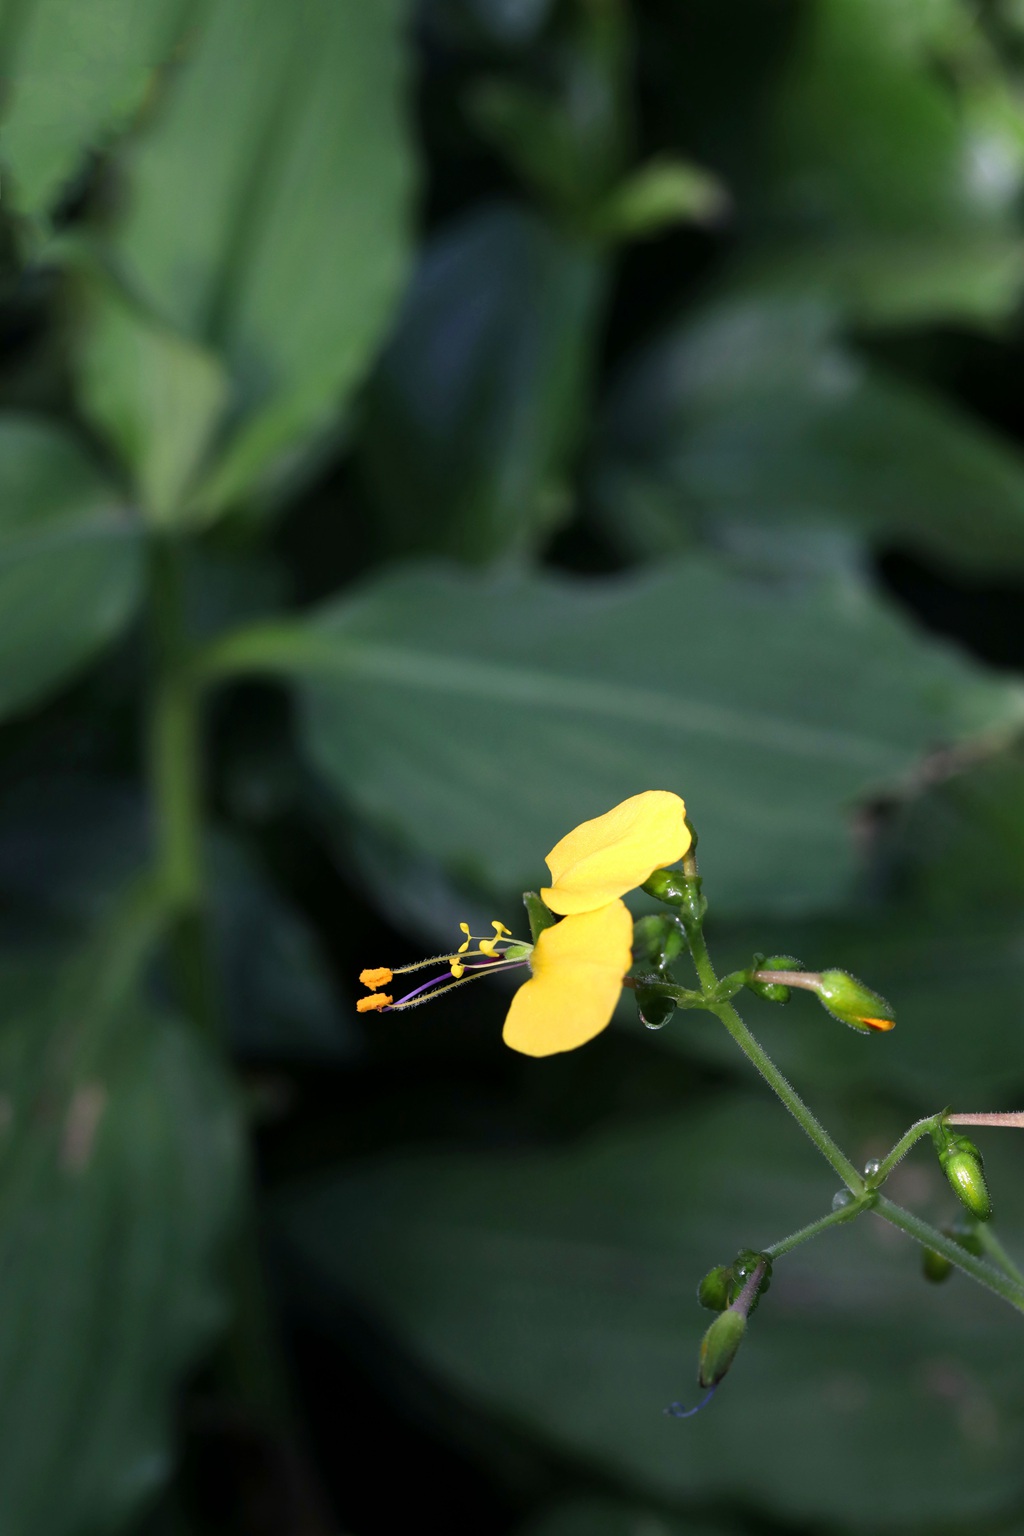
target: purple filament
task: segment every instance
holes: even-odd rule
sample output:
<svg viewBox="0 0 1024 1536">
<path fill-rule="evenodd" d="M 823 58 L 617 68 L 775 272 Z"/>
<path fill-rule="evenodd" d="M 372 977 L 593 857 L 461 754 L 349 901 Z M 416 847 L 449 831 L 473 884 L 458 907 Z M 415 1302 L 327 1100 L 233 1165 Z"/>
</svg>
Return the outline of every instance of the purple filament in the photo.
<svg viewBox="0 0 1024 1536">
<path fill-rule="evenodd" d="M 683 1419 L 691 1417 L 699 1413 L 713 1398 L 717 1389 L 717 1384 L 708 1391 L 702 1402 L 690 1409 L 685 1409 L 682 1404 L 677 1402 L 662 1410 L 666 1415 L 676 1418 Z"/>
<path fill-rule="evenodd" d="M 410 992 L 402 997 L 386 1011 L 390 1011 L 397 1008 L 423 992 L 443 981 L 451 982 L 455 979 L 450 970 L 436 976 L 421 984 Z M 501 961 L 502 956 L 496 955 L 493 959 L 482 962 L 464 962 L 465 969 L 483 969 L 488 968 Z M 512 962 L 512 964 L 520 964 L 524 962 Z"/>
</svg>

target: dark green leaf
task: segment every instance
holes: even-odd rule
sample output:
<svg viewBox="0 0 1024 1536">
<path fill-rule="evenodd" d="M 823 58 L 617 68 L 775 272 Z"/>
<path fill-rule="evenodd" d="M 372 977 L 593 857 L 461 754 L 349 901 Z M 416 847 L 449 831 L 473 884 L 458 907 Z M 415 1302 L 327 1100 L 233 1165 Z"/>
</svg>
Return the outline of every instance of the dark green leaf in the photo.
<svg viewBox="0 0 1024 1536">
<path fill-rule="evenodd" d="M 511 207 L 495 207 L 469 216 L 428 248 L 393 341 L 369 389 L 359 459 L 376 508 L 388 525 L 393 545 L 404 550 L 441 550 L 475 562 L 531 549 L 568 510 L 570 459 L 589 392 L 589 374 L 602 289 L 603 264 L 593 252 L 570 242 L 538 220 Z"/>
<path fill-rule="evenodd" d="M 744 990 L 736 1005 L 782 1069 L 807 1089 L 839 1093 L 862 1089 L 899 1096 L 913 1116 L 933 1113 L 952 1101 L 963 1111 L 1014 1104 L 1024 1079 L 1021 1018 L 1024 1001 L 1024 922 L 1020 915 L 960 915 L 959 920 L 896 910 L 857 920 L 756 925 L 714 934 L 713 953 L 723 971 L 748 963 L 754 950 L 793 952 L 809 969 L 843 968 L 886 997 L 895 1009 L 897 1028 L 883 1036 L 861 1036 L 830 1017 L 810 994 L 796 991 L 786 1007 L 761 1002 Z M 742 1074 L 749 1070 L 725 1035 L 703 1016 L 680 1015 L 656 1037 L 659 1044 L 729 1065 Z M 714 904 L 715 882 L 709 871 L 707 889 Z"/>
<path fill-rule="evenodd" d="M 694 1296 L 700 1274 L 744 1245 L 762 1246 L 827 1211 L 835 1180 L 777 1105 L 752 1100 L 553 1151 L 401 1156 L 315 1181 L 281 1205 L 281 1221 L 292 1248 L 320 1285 L 332 1285 L 388 1327 L 411 1352 L 473 1406 L 529 1428 L 558 1450 L 594 1462 L 603 1475 L 674 1501 L 720 1495 L 809 1526 L 834 1521 L 846 1528 L 905 1528 L 933 1520 L 974 1522 L 1008 1509 L 1024 1489 L 1012 1425 L 1022 1399 L 1016 1352 L 1021 1320 L 1002 1303 L 960 1280 L 942 1293 L 924 1290 L 915 1249 L 870 1217 L 776 1262 L 771 1293 L 759 1308 L 728 1380 L 709 1410 L 683 1426 L 660 1412 L 671 1399 L 694 1399 L 697 1346 L 707 1321 Z M 1010 1223 L 1021 1216 L 1021 1181 L 997 1145 L 991 1171 Z M 850 1466 L 870 1465 L 871 1476 L 850 1476 Z M 930 1192 L 942 1201 L 937 1171 Z"/>
<path fill-rule="evenodd" d="M 847 524 L 881 542 L 905 542 L 975 572 L 1024 569 L 1024 462 L 1010 446 L 939 397 L 868 364 L 839 340 L 832 308 L 815 300 L 749 294 L 723 302 L 661 338 L 629 367 L 619 380 L 600 439 L 596 489 L 609 527 L 628 546 L 678 547 L 703 531 L 722 538 L 735 526 L 787 530 Z"/>
<path fill-rule="evenodd" d="M 404 275 L 411 168 L 401 117 L 404 76 L 400 0 L 312 0 L 304 6 L 280 5 L 274 0 L 226 0 L 214 7 L 130 164 L 130 195 L 115 251 L 129 280 L 171 326 L 222 356 L 235 388 L 236 429 L 202 499 L 213 510 L 244 494 L 281 455 L 324 426 L 366 367 L 387 323 Z"/>
<path fill-rule="evenodd" d="M 166 525 L 183 520 L 187 495 L 205 458 L 226 403 L 228 382 L 217 357 L 132 307 L 110 287 L 94 281 L 88 285 L 88 313 L 80 340 L 78 371 L 83 411 L 108 439 L 132 477 L 140 507 L 154 523 Z"/>
<path fill-rule="evenodd" d="M 216 1065 L 193 1034 L 157 1016 L 139 1000 L 136 984 L 146 921 L 137 911 L 123 929 L 64 973 L 45 995 L 6 1020 L 0 1038 L 6 1147 L 0 1197 L 0 1499 L 9 1536 L 70 1536 L 118 1527 L 168 1477 L 172 1459 L 173 1394 L 182 1376 L 224 1319 L 224 1300 L 214 1269 L 236 1198 L 240 1166 L 236 1104 Z"/>
<path fill-rule="evenodd" d="M 123 630 L 137 604 L 141 576 L 141 552 L 138 528 L 114 492 L 63 432 L 33 418 L 8 416 L 0 419 L 0 717 L 19 712 L 67 681 Z"/>
<path fill-rule="evenodd" d="M 351 808 L 404 844 L 488 891 L 519 893 L 543 877 L 542 856 L 566 830 L 646 787 L 672 788 L 683 794 L 698 829 L 719 908 L 812 907 L 841 901 L 856 867 L 849 818 L 858 798 L 901 779 L 930 747 L 1012 728 L 1021 719 L 1022 695 L 934 642 L 925 641 L 853 581 L 754 583 L 709 562 L 692 562 L 652 577 L 590 585 L 543 577 L 477 578 L 428 569 L 389 575 L 315 617 L 307 626 L 260 632 L 225 650 L 225 664 L 278 667 L 304 675 L 305 737 L 316 765 Z"/>
<path fill-rule="evenodd" d="M 17 211 L 37 218 L 47 212 L 67 181 L 80 169 L 88 153 L 131 120 L 153 83 L 154 67 L 164 60 L 180 28 L 183 10 L 180 0 L 92 0 L 85 6 L 77 0 L 8 0 L 0 9 L 0 39 L 4 77 L 14 81 L 4 105 L 3 161 L 12 174 Z"/>
</svg>

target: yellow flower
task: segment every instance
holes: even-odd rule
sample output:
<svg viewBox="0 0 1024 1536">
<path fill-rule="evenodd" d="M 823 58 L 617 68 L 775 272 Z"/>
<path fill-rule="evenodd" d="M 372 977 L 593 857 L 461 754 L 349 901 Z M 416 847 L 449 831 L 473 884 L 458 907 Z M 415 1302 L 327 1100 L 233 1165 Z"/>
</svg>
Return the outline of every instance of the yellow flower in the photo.
<svg viewBox="0 0 1024 1536">
<path fill-rule="evenodd" d="M 632 919 L 621 895 L 645 882 L 655 870 L 677 862 L 692 844 L 682 799 L 668 791 L 648 791 L 626 800 L 603 816 L 584 823 L 561 840 L 546 858 L 553 884 L 540 890 L 546 906 L 562 920 L 541 931 L 534 945 L 516 940 L 502 923 L 494 921 L 492 938 L 474 938 L 467 923 L 459 924 L 465 939 L 453 953 L 398 968 L 365 970 L 360 978 L 375 994 L 356 1003 L 359 1011 L 400 1011 L 421 1004 L 488 973 L 528 965 L 533 973 L 515 994 L 504 1024 L 503 1039 L 513 1049 L 536 1058 L 576 1048 L 599 1034 L 610 1022 L 632 959 Z M 375 991 L 396 976 L 437 964 L 447 967 L 396 1001 Z"/>
<path fill-rule="evenodd" d="M 517 990 L 505 1021 L 502 1039 L 514 1050 L 537 1057 L 574 1049 L 593 1038 L 610 1024 L 632 956 L 632 917 L 620 899 L 589 912 L 569 916 L 540 933 L 530 959 L 532 976 Z"/>
<path fill-rule="evenodd" d="M 693 839 L 685 820 L 685 802 L 672 792 L 654 790 L 633 796 L 598 818 L 583 823 L 559 841 L 546 857 L 553 883 L 539 892 L 549 909 L 560 914 L 577 914 L 596 910 L 644 883 L 655 870 L 675 863 L 687 852 Z"/>
</svg>

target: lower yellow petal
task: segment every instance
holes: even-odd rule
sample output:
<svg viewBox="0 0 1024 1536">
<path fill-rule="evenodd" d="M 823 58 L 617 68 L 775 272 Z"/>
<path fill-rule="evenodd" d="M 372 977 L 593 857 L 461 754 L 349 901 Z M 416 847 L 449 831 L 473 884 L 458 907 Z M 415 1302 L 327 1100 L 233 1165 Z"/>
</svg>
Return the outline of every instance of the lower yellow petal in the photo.
<svg viewBox="0 0 1024 1536">
<path fill-rule="evenodd" d="M 622 900 L 616 900 L 594 911 L 567 917 L 540 933 L 531 958 L 532 976 L 516 993 L 505 1022 L 503 1037 L 509 1047 L 535 1058 L 574 1049 L 600 1033 L 610 1023 L 632 956 L 632 919 Z"/>
</svg>

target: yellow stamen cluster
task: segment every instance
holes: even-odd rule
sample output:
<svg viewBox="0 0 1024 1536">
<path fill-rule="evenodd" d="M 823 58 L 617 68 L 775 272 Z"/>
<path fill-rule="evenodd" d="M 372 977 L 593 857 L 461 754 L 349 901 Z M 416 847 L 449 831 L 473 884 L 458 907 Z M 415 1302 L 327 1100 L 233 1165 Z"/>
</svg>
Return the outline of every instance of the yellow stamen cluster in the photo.
<svg viewBox="0 0 1024 1536">
<path fill-rule="evenodd" d="M 472 952 L 479 953 L 491 958 L 498 956 L 497 945 L 502 939 L 511 938 L 511 931 L 502 923 L 493 919 L 491 925 L 495 932 L 494 938 L 482 938 L 477 941 L 477 949 Z M 457 979 L 461 978 L 465 970 L 465 965 L 458 957 L 470 950 L 470 946 L 474 941 L 467 923 L 462 921 L 459 926 L 465 937 L 451 963 L 451 975 Z"/>
</svg>

